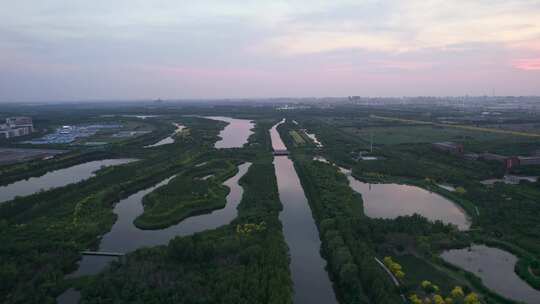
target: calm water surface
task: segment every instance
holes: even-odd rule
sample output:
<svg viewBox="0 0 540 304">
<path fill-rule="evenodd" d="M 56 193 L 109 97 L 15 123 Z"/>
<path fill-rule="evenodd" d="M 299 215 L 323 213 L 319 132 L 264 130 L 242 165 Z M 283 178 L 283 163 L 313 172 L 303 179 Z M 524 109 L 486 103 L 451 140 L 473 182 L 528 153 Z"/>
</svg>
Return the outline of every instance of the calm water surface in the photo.
<svg viewBox="0 0 540 304">
<path fill-rule="evenodd" d="M 227 125 L 220 133 L 221 140 L 217 141 L 214 148 L 240 148 L 247 142 L 249 137 L 253 132 L 254 125 L 253 121 L 244 119 L 237 119 L 228 117 L 214 116 L 208 116 L 203 118 L 221 121 L 228 123 Z"/>
<path fill-rule="evenodd" d="M 176 127 L 176 129 L 174 133 L 167 137 L 155 143 L 150 145 L 144 146 L 144 148 L 149 148 L 156 147 L 168 144 L 171 144 L 175 142 L 174 138 L 174 134 L 175 135 L 180 132 L 185 128 L 185 126 L 178 124 L 174 124 Z"/>
<path fill-rule="evenodd" d="M 22 180 L 0 187 L 0 203 L 14 199 L 17 196 L 26 196 L 36 193 L 40 191 L 63 186 L 73 183 L 79 182 L 94 176 L 94 173 L 103 167 L 125 164 L 131 162 L 136 161 L 136 159 L 108 159 L 104 160 L 92 161 L 70 167 L 49 172 L 42 176 L 38 177 L 33 177 L 26 180 Z"/>
<path fill-rule="evenodd" d="M 505 297 L 513 300 L 520 301 L 530 304 L 536 304 L 540 303 L 540 291 L 534 289 L 515 274 L 514 268 L 517 261 L 517 257 L 510 253 L 500 249 L 483 245 L 474 245 L 470 248 L 457 249 L 445 251 L 441 256 L 444 260 L 475 274 L 477 276 L 481 278 L 484 285 L 495 292 Z"/>
<path fill-rule="evenodd" d="M 286 156 L 276 156 L 274 160 L 280 199 L 283 205 L 283 209 L 279 217 L 283 225 L 284 236 L 290 251 L 291 263 L 290 265 L 294 287 L 294 303 L 337 303 L 331 282 L 325 269 L 326 262 L 320 255 L 321 244 L 316 226 L 307 201 L 292 161 Z M 283 150 L 285 147 L 276 129 L 277 124 L 271 130 L 272 145 L 275 150 Z"/>
<path fill-rule="evenodd" d="M 210 229 L 214 229 L 229 223 L 237 216 L 237 207 L 241 200 L 243 192 L 242 188 L 238 183 L 239 179 L 245 174 L 251 164 L 246 162 L 238 167 L 239 170 L 237 174 L 224 182 L 224 185 L 230 188 L 230 192 L 226 198 L 227 204 L 223 209 L 216 210 L 211 213 L 190 217 L 177 224 L 161 230 L 142 230 L 137 228 L 133 223 L 136 217 L 143 213 L 144 209 L 142 203 L 143 197 L 157 188 L 166 184 L 173 178 L 171 177 L 152 187 L 138 192 L 117 203 L 113 211 L 118 217 L 110 232 L 104 235 L 100 243 L 98 251 L 129 253 L 141 247 L 150 246 L 163 245 L 168 243 L 171 239 L 177 236 L 184 236 Z M 75 277 L 82 275 L 91 275 L 96 274 L 103 270 L 113 258 L 108 257 L 88 256 L 83 256 L 77 271 L 68 276 Z"/>
<path fill-rule="evenodd" d="M 341 167 L 340 170 L 347 175 L 351 188 L 361 194 L 364 202 L 364 211 L 367 216 L 374 218 L 387 218 L 391 219 L 400 216 L 412 215 L 416 213 L 421 215 L 432 221 L 439 220 L 445 223 L 450 223 L 455 225 L 461 230 L 467 230 L 470 226 L 470 222 L 464 211 L 456 204 L 440 195 L 415 186 L 395 184 L 372 184 L 361 182 L 350 175 L 350 171 Z"/>
</svg>

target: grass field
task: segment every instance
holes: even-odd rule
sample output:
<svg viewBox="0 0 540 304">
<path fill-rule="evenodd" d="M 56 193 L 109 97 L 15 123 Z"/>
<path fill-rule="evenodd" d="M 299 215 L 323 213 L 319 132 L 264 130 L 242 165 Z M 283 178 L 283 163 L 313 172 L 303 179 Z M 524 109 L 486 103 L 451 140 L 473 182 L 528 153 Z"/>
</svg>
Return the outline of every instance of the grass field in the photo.
<svg viewBox="0 0 540 304">
<path fill-rule="evenodd" d="M 291 130 L 289 133 L 293 139 L 296 146 L 300 146 L 305 144 L 306 142 L 302 136 L 296 131 L 295 130 Z"/>
<path fill-rule="evenodd" d="M 412 255 L 402 255 L 394 258 L 400 264 L 401 264 L 406 274 L 404 281 L 404 284 L 411 290 L 415 290 L 419 289 L 420 285 L 423 280 L 428 280 L 440 287 L 443 294 L 448 294 L 452 288 L 458 285 L 463 285 L 459 282 L 450 277 L 446 274 L 433 267 L 425 261 Z"/>
<path fill-rule="evenodd" d="M 382 144 L 387 145 L 409 143 L 431 143 L 441 141 L 456 141 L 460 142 L 471 141 L 490 141 L 519 142 L 527 142 L 532 140 L 530 138 L 518 137 L 510 135 L 466 130 L 423 125 L 417 126 L 371 127 L 359 129 L 355 128 L 344 128 L 343 130 L 350 134 L 357 136 L 364 140 L 369 141 L 372 134 L 374 143 L 379 145 Z"/>
<path fill-rule="evenodd" d="M 388 117 L 378 116 L 372 115 L 371 117 L 376 119 L 380 119 L 384 120 L 402 122 L 406 123 L 421 124 L 430 125 L 442 127 L 454 128 L 464 130 L 478 131 L 510 135 L 527 137 L 531 137 L 540 138 L 540 134 L 534 133 L 517 131 L 498 129 L 482 127 L 471 126 L 467 125 L 460 125 L 436 123 L 433 122 L 416 120 L 396 118 L 392 117 Z"/>
</svg>

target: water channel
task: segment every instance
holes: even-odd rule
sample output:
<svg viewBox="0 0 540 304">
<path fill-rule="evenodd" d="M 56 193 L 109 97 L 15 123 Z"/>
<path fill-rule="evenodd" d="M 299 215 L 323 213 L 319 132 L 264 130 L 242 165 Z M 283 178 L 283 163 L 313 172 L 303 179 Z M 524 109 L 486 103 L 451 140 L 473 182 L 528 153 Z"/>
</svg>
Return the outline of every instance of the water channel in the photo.
<svg viewBox="0 0 540 304">
<path fill-rule="evenodd" d="M 66 168 L 52 171 L 45 174 L 39 177 L 32 177 L 28 179 L 19 181 L 0 187 L 0 204 L 13 199 L 17 196 L 25 196 L 33 194 L 43 190 L 48 190 L 54 188 L 63 186 L 81 181 L 89 178 L 95 175 L 95 172 L 104 167 L 124 164 L 135 161 L 137 159 L 106 159 L 104 160 L 91 161 Z"/>
<path fill-rule="evenodd" d="M 326 262 L 320 255 L 321 244 L 317 228 L 309 206 L 292 161 L 286 156 L 275 156 L 274 161 L 280 199 L 283 205 L 283 209 L 279 217 L 283 225 L 284 236 L 288 246 L 291 259 L 290 266 L 294 288 L 294 303 L 337 303 L 330 279 L 325 269 Z M 270 131 L 272 142 L 273 150 L 286 150 L 286 147 L 280 137 L 275 125 Z"/>
<path fill-rule="evenodd" d="M 174 176 L 166 179 L 151 187 L 135 193 L 117 203 L 112 211 L 119 217 L 109 232 L 102 237 L 98 251 L 128 253 L 142 247 L 168 244 L 171 239 L 177 236 L 184 236 L 204 231 L 210 229 L 214 229 L 229 223 L 237 216 L 237 209 L 243 194 L 243 189 L 238 183 L 240 179 L 247 171 L 252 163 L 245 163 L 238 166 L 238 173 L 223 183 L 231 190 L 226 198 L 226 205 L 223 209 L 215 210 L 211 213 L 190 217 L 177 224 L 161 230 L 140 230 L 133 223 L 136 217 L 143 213 L 144 209 L 142 202 L 143 197 L 159 187 L 167 184 Z M 248 120 L 242 120 L 223 117 L 207 117 L 207 118 L 229 122 L 225 129 L 220 133 L 221 139 L 217 148 L 241 147 L 245 144 L 252 133 L 253 123 Z M 112 261 L 118 259 L 115 257 L 85 255 L 79 263 L 78 269 L 66 277 L 77 277 L 85 275 L 94 275 L 102 271 Z M 80 299 L 80 292 L 70 288 L 57 298 L 57 303 L 62 304 L 78 303 Z M 207 162 L 196 165 L 197 167 L 204 166 Z"/>
<path fill-rule="evenodd" d="M 513 300 L 531 304 L 536 304 L 540 303 L 540 291 L 534 289 L 524 281 L 515 273 L 514 268 L 517 261 L 517 257 L 510 253 L 500 249 L 483 245 L 474 245 L 468 248 L 449 250 L 442 253 L 441 257 L 448 262 L 475 274 L 476 276 L 480 277 L 484 285 L 493 291 L 505 297 Z"/>
<path fill-rule="evenodd" d="M 228 117 L 214 116 L 208 116 L 203 118 L 221 121 L 228 123 L 224 129 L 220 133 L 221 140 L 217 141 L 214 148 L 240 148 L 247 142 L 250 135 L 253 134 L 254 122 L 250 120 L 242 119 L 237 119 Z"/>
<path fill-rule="evenodd" d="M 228 187 L 230 191 L 226 198 L 227 204 L 223 209 L 215 210 L 211 213 L 190 217 L 177 224 L 161 230 L 142 230 L 136 227 L 133 223 L 136 217 L 143 213 L 144 210 L 142 202 L 143 197 L 157 188 L 167 184 L 173 177 L 169 178 L 150 188 L 140 191 L 124 199 L 117 203 L 113 211 L 118 217 L 110 232 L 104 235 L 100 243 L 98 251 L 128 253 L 142 247 L 149 246 L 163 245 L 168 243 L 171 239 L 177 236 L 184 236 L 210 229 L 214 229 L 227 224 L 235 218 L 237 214 L 237 207 L 241 200 L 243 192 L 242 188 L 238 183 L 239 179 L 245 174 L 251 164 L 245 163 L 238 166 L 238 173 L 224 182 L 224 185 Z M 82 275 L 92 275 L 98 273 L 114 258 L 88 255 L 83 257 L 78 270 L 69 276 L 76 277 Z"/>
<path fill-rule="evenodd" d="M 149 148 L 156 147 L 168 144 L 171 144 L 175 142 L 174 136 L 182 131 L 182 130 L 186 127 L 180 124 L 175 123 L 172 125 L 175 125 L 176 129 L 173 134 L 155 143 L 150 145 L 144 146 L 144 148 Z"/>
<path fill-rule="evenodd" d="M 238 173 L 223 183 L 231 190 L 226 198 L 226 205 L 223 209 L 215 210 L 211 213 L 190 217 L 177 224 L 161 230 L 140 230 L 133 223 L 136 217 L 143 213 L 144 209 L 142 202 L 143 197 L 157 188 L 167 184 L 174 176 L 166 179 L 151 187 L 135 193 L 117 203 L 113 211 L 118 217 L 111 230 L 103 236 L 100 242 L 98 251 L 128 253 L 142 247 L 165 245 L 174 237 L 190 235 L 210 229 L 214 229 L 227 224 L 237 216 L 237 208 L 243 194 L 243 188 L 239 185 L 238 181 L 247 171 L 252 163 L 245 163 L 238 166 Z M 110 262 L 117 259 L 116 257 L 104 256 L 84 255 L 77 270 L 66 277 L 70 278 L 97 274 L 105 269 Z M 78 303 L 81 294 L 73 289 L 68 289 L 57 298 L 57 303 L 62 304 Z"/>
</svg>

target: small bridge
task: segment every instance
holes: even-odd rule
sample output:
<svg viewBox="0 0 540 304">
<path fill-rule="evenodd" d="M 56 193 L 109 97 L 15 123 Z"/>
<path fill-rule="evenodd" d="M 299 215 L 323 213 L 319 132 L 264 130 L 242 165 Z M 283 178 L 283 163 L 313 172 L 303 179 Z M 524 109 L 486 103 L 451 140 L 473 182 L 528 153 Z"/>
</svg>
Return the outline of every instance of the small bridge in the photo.
<svg viewBox="0 0 540 304">
<path fill-rule="evenodd" d="M 274 156 L 278 156 L 289 155 L 289 151 L 285 149 L 283 150 L 274 150 L 273 153 Z"/>
<path fill-rule="evenodd" d="M 81 254 L 84 255 L 104 256 L 116 256 L 120 257 L 126 255 L 123 253 L 113 252 L 109 252 L 91 251 L 82 251 Z"/>
</svg>

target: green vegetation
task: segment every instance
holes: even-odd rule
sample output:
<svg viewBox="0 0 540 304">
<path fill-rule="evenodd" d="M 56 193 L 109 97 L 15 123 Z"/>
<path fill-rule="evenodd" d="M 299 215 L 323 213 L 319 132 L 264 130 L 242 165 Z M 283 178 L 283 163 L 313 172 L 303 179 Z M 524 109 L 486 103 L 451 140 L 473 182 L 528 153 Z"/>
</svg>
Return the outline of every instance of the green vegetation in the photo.
<svg viewBox="0 0 540 304">
<path fill-rule="evenodd" d="M 182 170 L 204 149 L 217 140 L 218 127 L 210 121 L 202 120 L 193 120 L 193 125 L 199 124 L 201 127 L 197 138 L 188 138 L 169 148 L 173 151 L 143 151 L 142 147 L 128 155 L 143 156 L 142 160 L 122 166 L 110 167 L 100 171 L 97 176 L 78 183 L 19 198 L 0 205 L 0 241 L 3 245 L 0 250 L 0 301 L 4 303 L 45 303 L 54 301 L 54 297 L 65 287 L 63 276 L 74 270 L 81 251 L 95 246 L 99 236 L 107 232 L 115 221 L 112 207 L 115 202 L 133 193 L 148 187 Z M 124 148 L 119 147 L 118 154 Z M 212 141 L 206 144 L 205 139 Z"/>
<path fill-rule="evenodd" d="M 144 213 L 137 218 L 134 223 L 138 227 L 142 229 L 155 229 L 164 228 L 177 223 L 190 216 L 225 207 L 226 202 L 225 198 L 229 191 L 227 187 L 223 185 L 223 182 L 237 173 L 236 164 L 226 161 L 212 161 L 204 166 L 186 170 L 180 173 L 172 180 L 167 184 L 157 189 L 145 197 L 143 201 L 145 209 Z"/>
<path fill-rule="evenodd" d="M 455 285 L 465 286 L 468 292 L 476 292 L 483 303 L 514 303 L 495 294 L 483 286 L 478 278 L 471 274 L 463 275 L 461 270 L 453 268 L 436 258 L 442 250 L 454 247 L 461 247 L 472 242 L 487 242 L 486 235 L 484 214 L 495 210 L 488 210 L 488 205 L 479 204 L 474 192 L 478 189 L 490 191 L 478 181 L 497 174 L 503 174 L 500 164 L 468 161 L 446 154 L 433 151 L 429 144 L 414 144 L 383 146 L 376 149 L 376 155 L 385 157 L 383 161 L 353 161 L 355 152 L 365 147 L 365 143 L 361 141 L 348 141 L 349 135 L 323 123 L 318 125 L 317 135 L 326 134 L 322 139 L 326 142 L 334 142 L 347 141 L 348 144 L 325 146 L 322 151 L 324 156 L 343 165 L 353 166 L 353 174 L 359 178 L 375 181 L 407 183 L 435 191 L 459 203 L 474 219 L 473 232 L 469 234 L 460 232 L 441 223 L 431 223 L 419 216 L 401 217 L 394 220 L 376 220 L 363 217 L 355 222 L 354 227 L 365 226 L 363 234 L 356 239 L 362 239 L 371 249 L 372 255 L 384 256 L 394 255 L 399 264 L 412 260 L 412 267 L 404 266 L 403 269 L 409 269 L 404 277 L 404 284 L 400 290 L 407 292 L 414 290 L 423 280 L 442 282 L 445 294 Z M 327 213 L 348 201 L 347 196 L 336 183 L 347 184 L 344 176 L 340 179 L 336 167 L 320 162 L 312 162 L 312 150 L 294 148 L 291 139 L 284 138 L 286 143 L 294 152 L 295 163 L 316 218 L 320 209 Z M 465 191 L 451 192 L 438 187 L 436 183 L 449 183 Z M 296 128 L 291 124 L 283 124 L 281 133 L 287 135 L 290 128 Z M 510 232 L 517 226 L 508 218 L 505 224 Z M 530 217 L 515 211 L 509 212 L 514 216 L 522 219 Z M 320 208 L 313 202 L 325 200 L 327 204 Z M 532 213 L 527 225 L 532 225 L 532 218 L 536 216 L 536 210 Z M 325 246 L 324 229 L 320 227 L 323 246 Z M 353 212 L 340 210 L 338 215 L 349 214 Z M 518 253 L 520 257 L 533 257 L 528 254 Z M 332 256 L 326 253 L 330 264 L 332 266 Z M 329 267 L 334 277 L 336 271 Z M 523 204 L 526 200 L 521 199 L 518 204 Z M 528 245 L 537 244 L 531 240 Z M 508 188 L 517 190 L 515 185 Z M 505 213 L 498 212 L 500 217 Z M 325 169 L 330 171 L 324 175 Z"/>
<path fill-rule="evenodd" d="M 338 172 L 335 167 L 318 161 L 301 161 L 295 157 L 295 167 L 307 197 L 315 220 L 319 229 L 323 254 L 328 262 L 328 270 L 335 285 L 342 303 L 366 303 L 370 301 L 377 303 L 398 303 L 400 300 L 395 289 L 375 260 L 373 248 L 366 236 L 366 218 L 363 214 L 361 197 L 351 190 L 344 175 Z M 285 133 L 284 128 L 280 128 L 280 133 Z"/>
<path fill-rule="evenodd" d="M 81 291 L 84 303 L 291 303 L 293 291 L 286 245 L 278 216 L 281 209 L 272 162 L 268 129 L 283 117 L 289 119 L 278 129 L 290 151 L 318 228 L 322 244 L 321 250 L 340 303 L 403 303 L 401 295 L 414 304 L 429 298 L 430 303 L 466 303 L 503 304 L 514 303 L 487 289 L 478 277 L 443 261 L 439 256 L 442 251 L 478 243 L 499 247 L 520 257 L 514 271 L 533 287 L 540 289 L 540 182 L 515 185 L 498 184 L 490 189 L 479 182 L 485 179 L 500 178 L 506 173 L 540 176 L 540 166 L 519 167 L 508 173 L 498 162 L 474 161 L 432 150 L 431 142 L 448 140 L 463 143 L 467 152 L 491 152 L 509 155 L 531 155 L 540 148 L 538 139 L 515 133 L 491 130 L 514 130 L 527 133 L 537 133 L 538 119 L 526 113 L 503 113 L 500 117 L 475 119 L 475 112 L 423 106 L 382 108 L 351 105 L 282 111 L 269 107 L 224 106 L 204 107 L 167 105 L 163 107 L 103 108 L 45 107 L 34 120 L 40 132 L 62 124 L 123 121 L 129 130 L 153 130 L 140 136 L 111 140 L 103 147 L 69 146 L 49 146 L 71 151 L 52 159 L 0 166 L 0 185 L 89 161 L 108 158 L 139 158 L 138 162 L 100 170 L 95 177 L 70 185 L 15 199 L 0 206 L 0 303 L 53 303 L 56 296 L 71 286 Z M 172 176 L 177 177 L 144 198 L 144 213 L 134 221 L 139 228 L 157 229 L 177 223 L 191 216 L 224 207 L 227 190 L 222 183 L 237 172 L 237 164 L 251 161 L 251 168 L 240 181 L 244 191 L 237 218 L 227 225 L 190 236 L 176 238 L 166 245 L 137 250 L 99 275 L 69 280 L 64 276 L 74 270 L 83 250 L 96 247 L 100 236 L 109 231 L 116 219 L 111 209 L 117 201 Z M 351 170 L 356 178 L 374 182 L 394 182 L 415 185 L 440 194 L 458 203 L 473 219 L 472 229 L 465 233 L 440 222 L 431 222 L 418 215 L 388 219 L 371 219 L 363 215 L 362 198 L 348 186 L 347 178 L 333 165 L 311 160 L 317 154 Z M 212 148 L 224 123 L 191 116 L 229 115 L 256 120 L 255 133 L 244 148 L 217 150 Z M 185 125 L 188 130 L 177 135 L 173 144 L 147 149 L 142 148 L 170 135 L 174 131 L 173 121 Z M 359 151 L 370 151 L 372 135 L 374 145 L 371 154 L 382 158 L 376 161 L 359 161 Z M 325 144 L 317 149 L 302 131 L 309 128 Z M 159 118 L 140 119 L 118 116 L 122 114 L 158 114 Z M 375 258 L 381 259 L 401 284 L 397 287 Z M 398 117 L 415 122 L 380 119 L 372 116 Z M 441 188 L 436 184 L 449 184 L 457 189 L 453 193 Z M 101 133 L 91 140 L 105 140 L 113 134 Z M 14 141 L 1 141 L 6 146 L 23 146 Z M 447 126 L 449 120 L 460 127 Z"/>
<path fill-rule="evenodd" d="M 124 264 L 117 264 L 98 276 L 82 289 L 84 303 L 95 303 L 125 301 L 141 301 L 145 303 L 231 303 L 292 303 L 292 286 L 288 265 L 287 248 L 284 241 L 278 216 L 281 207 L 270 153 L 266 152 L 264 157 L 259 157 L 252 165 L 240 182 L 245 191 L 239 207 L 238 217 L 230 225 L 190 236 L 173 239 L 168 246 L 161 246 L 137 251 L 126 256 Z"/>
<path fill-rule="evenodd" d="M 288 132 L 292 137 L 294 141 L 295 145 L 296 146 L 300 146 L 305 144 L 306 142 L 304 138 L 299 134 L 300 133 L 294 130 L 292 130 Z"/>
</svg>

